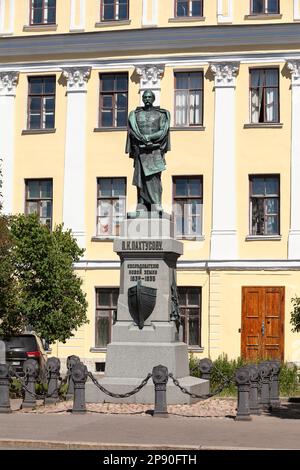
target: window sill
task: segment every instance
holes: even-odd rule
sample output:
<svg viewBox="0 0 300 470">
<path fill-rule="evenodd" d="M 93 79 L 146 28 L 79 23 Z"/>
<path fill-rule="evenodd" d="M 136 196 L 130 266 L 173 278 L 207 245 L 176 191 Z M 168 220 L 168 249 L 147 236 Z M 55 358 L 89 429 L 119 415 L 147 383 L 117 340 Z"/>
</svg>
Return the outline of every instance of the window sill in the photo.
<svg viewBox="0 0 300 470">
<path fill-rule="evenodd" d="M 58 27 L 58 25 L 56 24 L 40 24 L 36 25 L 25 25 L 23 26 L 23 30 L 24 32 L 35 31 L 41 32 L 44 31 L 56 31 Z"/>
<path fill-rule="evenodd" d="M 91 347 L 90 350 L 90 352 L 95 353 L 101 353 L 105 352 L 106 354 L 107 348 L 93 347 Z"/>
<path fill-rule="evenodd" d="M 276 14 L 253 14 L 245 15 L 244 18 L 246 20 L 263 20 L 270 19 L 268 20 L 276 19 L 280 19 L 282 18 L 282 14 L 278 13 Z"/>
<path fill-rule="evenodd" d="M 205 236 L 188 237 L 188 236 L 186 237 L 176 237 L 175 236 L 176 240 L 189 241 L 203 241 L 205 240 Z"/>
<path fill-rule="evenodd" d="M 94 235 L 91 239 L 92 242 L 112 242 L 116 239 L 114 238 L 119 238 L 117 237 L 111 236 L 107 237 L 95 236 Z"/>
<path fill-rule="evenodd" d="M 257 128 L 278 128 L 278 129 L 283 127 L 283 123 L 246 123 L 248 124 L 244 124 L 244 129 Z"/>
<path fill-rule="evenodd" d="M 131 20 L 113 20 L 111 21 L 103 21 L 97 22 L 95 23 L 95 27 L 98 28 L 110 26 L 120 26 L 129 25 L 131 24 Z"/>
<path fill-rule="evenodd" d="M 99 128 L 94 128 L 94 132 L 112 132 L 123 131 L 127 131 L 127 127 L 97 127 Z"/>
<path fill-rule="evenodd" d="M 195 16 L 193 17 L 179 17 L 169 18 L 168 21 L 169 23 L 186 22 L 194 22 L 205 21 L 206 18 L 202 16 L 195 17 Z"/>
<path fill-rule="evenodd" d="M 85 29 L 83 28 L 77 28 L 79 29 L 74 28 L 72 29 L 70 29 L 69 32 L 72 33 L 80 33 L 85 32 Z"/>
<path fill-rule="evenodd" d="M 205 131 L 206 128 L 203 126 L 174 126 L 169 129 L 172 131 Z"/>
<path fill-rule="evenodd" d="M 188 352 L 191 353 L 200 353 L 204 352 L 204 347 L 190 346 L 188 346 Z"/>
<path fill-rule="evenodd" d="M 22 135 L 26 135 L 43 134 L 48 134 L 55 133 L 56 131 L 55 127 L 54 129 L 28 129 L 22 130 Z"/>
<path fill-rule="evenodd" d="M 247 237 L 246 235 L 245 241 L 281 241 L 282 237 L 281 235 L 248 235 Z"/>
</svg>

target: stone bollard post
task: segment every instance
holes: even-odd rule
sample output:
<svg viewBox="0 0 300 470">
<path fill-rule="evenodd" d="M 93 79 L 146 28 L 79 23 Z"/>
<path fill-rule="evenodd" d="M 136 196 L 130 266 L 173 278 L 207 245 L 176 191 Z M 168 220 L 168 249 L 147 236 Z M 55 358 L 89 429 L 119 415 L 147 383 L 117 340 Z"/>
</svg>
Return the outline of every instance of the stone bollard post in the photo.
<svg viewBox="0 0 300 470">
<path fill-rule="evenodd" d="M 249 402 L 250 414 L 256 415 L 260 415 L 260 406 L 258 402 L 258 395 L 259 379 L 260 381 L 258 367 L 255 365 L 248 365 L 247 367 L 249 371 L 250 377 L 250 381 Z"/>
<path fill-rule="evenodd" d="M 35 386 L 37 377 L 38 377 L 39 367 L 38 362 L 34 359 L 28 359 L 24 362 L 23 369 L 25 376 L 25 396 L 21 408 L 32 408 L 36 406 Z"/>
<path fill-rule="evenodd" d="M 167 405 L 166 394 L 166 390 L 168 379 L 168 368 L 162 365 L 157 365 L 159 366 L 154 367 L 152 371 L 152 378 L 155 388 L 155 405 L 153 415 L 153 417 L 161 417 L 165 418 L 168 417 Z"/>
<path fill-rule="evenodd" d="M 235 381 L 238 388 L 238 399 L 237 414 L 235 420 L 238 421 L 248 421 L 252 420 L 250 413 L 249 402 L 250 380 L 250 373 L 247 367 L 240 367 L 235 373 Z"/>
<path fill-rule="evenodd" d="M 270 405 L 272 408 L 276 408 L 280 407 L 280 390 L 279 375 L 281 368 L 281 363 L 278 359 L 273 361 L 269 361 L 272 368 L 271 373 L 270 394 Z"/>
<path fill-rule="evenodd" d="M 260 408 L 264 409 L 268 409 L 270 405 L 270 380 L 271 368 L 269 362 L 266 361 L 261 363 L 258 366 L 261 382 Z"/>
<path fill-rule="evenodd" d="M 0 364 L 0 413 L 11 413 L 12 411 L 10 406 L 9 391 L 10 374 L 9 367 L 7 364 Z"/>
<path fill-rule="evenodd" d="M 46 374 L 48 387 L 47 394 L 44 400 L 45 404 L 51 404 L 56 403 L 59 399 L 58 390 L 59 386 L 58 385 L 58 381 L 60 377 L 60 361 L 57 357 L 52 357 L 47 360 L 46 367 Z"/>
<path fill-rule="evenodd" d="M 201 373 L 201 378 L 209 381 L 209 388 L 208 393 L 210 393 L 210 392 L 211 372 L 213 368 L 213 362 L 208 358 L 204 358 L 199 361 L 199 365 L 198 366 L 199 370 Z"/>
<path fill-rule="evenodd" d="M 74 397 L 72 413 L 86 413 L 85 392 L 85 385 L 87 380 L 88 374 L 87 367 L 81 362 L 79 362 L 73 366 L 72 371 L 72 379 L 74 383 Z"/>
<path fill-rule="evenodd" d="M 72 377 L 72 368 L 81 361 L 79 357 L 75 355 L 70 355 L 72 356 L 68 356 L 67 360 L 68 378 L 68 387 L 66 395 L 66 400 L 69 400 L 73 399 L 74 393 L 74 383 Z"/>
</svg>

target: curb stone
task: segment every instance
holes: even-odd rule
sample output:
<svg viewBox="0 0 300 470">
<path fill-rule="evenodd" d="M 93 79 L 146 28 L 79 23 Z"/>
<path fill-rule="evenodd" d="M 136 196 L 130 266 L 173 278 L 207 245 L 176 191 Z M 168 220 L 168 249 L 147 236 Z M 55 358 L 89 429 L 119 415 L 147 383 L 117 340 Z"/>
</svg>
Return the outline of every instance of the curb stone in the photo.
<svg viewBox="0 0 300 470">
<path fill-rule="evenodd" d="M 193 450 L 197 451 L 214 450 L 275 450 L 270 448 L 243 447 L 223 446 L 208 446 L 202 445 L 196 446 L 164 445 L 151 445 L 112 443 L 80 442 L 73 442 L 67 441 L 65 442 L 57 441 L 39 440 L 9 439 L 0 439 L 0 451 L 2 446 L 8 449 L 18 447 L 28 450 L 32 449 L 57 450 L 155 450 L 186 450 L 190 451 Z"/>
</svg>

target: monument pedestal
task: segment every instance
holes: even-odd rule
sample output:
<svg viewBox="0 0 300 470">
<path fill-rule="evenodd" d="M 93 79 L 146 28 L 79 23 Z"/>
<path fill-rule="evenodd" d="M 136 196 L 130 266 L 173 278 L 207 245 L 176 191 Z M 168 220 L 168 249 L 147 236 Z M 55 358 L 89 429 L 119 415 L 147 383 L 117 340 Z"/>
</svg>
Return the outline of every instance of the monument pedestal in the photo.
<svg viewBox="0 0 300 470">
<path fill-rule="evenodd" d="M 117 310 L 117 320 L 112 329 L 112 341 L 107 348 L 105 375 L 99 382 L 111 392 L 122 394 L 134 389 L 158 364 L 165 365 L 178 381 L 193 394 L 207 394 L 209 389 L 208 381 L 189 376 L 188 351 L 187 345 L 180 340 L 176 322 L 177 316 L 176 263 L 178 258 L 183 252 L 183 244 L 173 238 L 173 225 L 168 214 L 163 214 L 161 218 L 151 216 L 147 218 L 126 219 L 123 225 L 121 237 L 114 242 L 114 249 L 120 257 L 121 261 L 120 291 Z M 125 399 L 115 399 L 99 391 L 91 382 L 87 382 L 86 397 L 88 402 L 141 403 L 154 403 L 154 386 L 151 378 L 147 385 L 137 394 Z M 167 400 L 169 404 L 182 403 L 190 403 L 196 400 L 185 394 L 169 379 L 167 390 Z"/>
</svg>

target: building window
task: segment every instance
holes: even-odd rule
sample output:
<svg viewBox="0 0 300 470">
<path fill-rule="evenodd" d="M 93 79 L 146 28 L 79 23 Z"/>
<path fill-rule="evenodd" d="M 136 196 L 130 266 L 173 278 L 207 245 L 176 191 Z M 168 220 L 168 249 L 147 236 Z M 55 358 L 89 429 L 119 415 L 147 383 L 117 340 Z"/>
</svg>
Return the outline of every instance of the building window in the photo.
<svg viewBox="0 0 300 470">
<path fill-rule="evenodd" d="M 250 8 L 251 14 L 279 14 L 280 10 L 279 9 L 279 0 L 251 0 L 251 4 Z"/>
<path fill-rule="evenodd" d="M 97 185 L 97 236 L 106 237 L 119 236 L 121 221 L 125 218 L 126 204 L 126 178 L 98 178 Z"/>
<path fill-rule="evenodd" d="M 56 20 L 56 0 L 31 0 L 30 23 L 32 25 L 55 24 Z"/>
<path fill-rule="evenodd" d="M 203 1 L 201 0 L 176 0 L 175 12 L 175 16 L 178 17 L 202 17 L 203 15 Z"/>
<path fill-rule="evenodd" d="M 179 303 L 181 320 L 183 327 L 183 341 L 190 347 L 198 348 L 201 347 L 201 289 L 196 287 L 178 287 Z"/>
<path fill-rule="evenodd" d="M 175 126 L 181 127 L 198 126 L 203 124 L 203 72 L 197 71 L 193 72 L 179 72 L 175 73 Z"/>
<path fill-rule="evenodd" d="M 29 180 L 25 180 L 25 211 L 26 215 L 33 214 L 33 213 L 38 215 L 41 223 L 47 225 L 51 230 L 52 226 L 52 219 L 53 197 L 53 184 L 52 179 L 44 179 L 40 180 L 34 179 Z"/>
<path fill-rule="evenodd" d="M 271 175 L 269 176 L 250 176 L 250 235 L 280 235 L 280 180 L 279 176 Z"/>
<path fill-rule="evenodd" d="M 28 122 L 27 129 L 53 129 L 55 124 L 55 95 L 56 77 L 29 77 L 28 115 Z"/>
<path fill-rule="evenodd" d="M 250 94 L 251 116 L 251 123 L 264 123 L 279 122 L 279 73 L 278 69 L 252 69 L 250 72 Z"/>
<path fill-rule="evenodd" d="M 99 127 L 126 127 L 127 123 L 128 105 L 128 73 L 117 73 L 115 74 L 100 74 L 100 118 Z"/>
<path fill-rule="evenodd" d="M 203 180 L 201 176 L 193 176 L 189 177 L 174 177 L 173 180 L 174 209 L 175 233 L 177 238 L 194 238 L 202 235 L 202 221 L 203 199 Z"/>
<path fill-rule="evenodd" d="M 111 331 L 112 325 L 116 318 L 117 308 L 117 304 L 119 293 L 119 289 L 115 288 L 96 288 L 96 303 L 95 326 L 95 347 L 102 348 L 106 348 L 107 344 L 111 342 Z"/>
<path fill-rule="evenodd" d="M 101 21 L 118 21 L 127 20 L 129 17 L 129 0 L 101 0 Z"/>
</svg>

